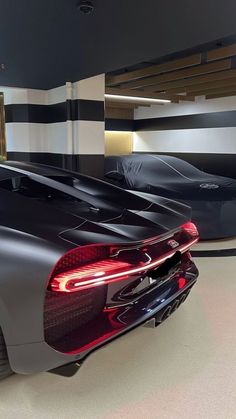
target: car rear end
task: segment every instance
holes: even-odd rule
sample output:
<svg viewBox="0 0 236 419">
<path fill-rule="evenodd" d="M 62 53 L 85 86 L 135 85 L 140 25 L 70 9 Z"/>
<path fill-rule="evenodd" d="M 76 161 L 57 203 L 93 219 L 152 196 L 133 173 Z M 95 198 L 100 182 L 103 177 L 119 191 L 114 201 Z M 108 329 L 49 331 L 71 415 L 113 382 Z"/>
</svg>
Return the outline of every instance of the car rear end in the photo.
<svg viewBox="0 0 236 419">
<path fill-rule="evenodd" d="M 72 173 L 53 171 L 32 166 L 13 163 L 7 167 L 11 169 L 10 177 L 4 178 L 0 185 L 5 209 L 0 220 L 3 226 L 0 236 L 4 245 L 0 257 L 1 264 L 4 274 L 0 282 L 1 296 L 0 312 L 1 316 L 1 326 L 6 344 L 10 366 L 13 371 L 25 374 L 51 370 L 71 363 L 82 362 L 90 352 L 135 327 L 153 318 L 158 325 L 166 318 L 185 300 L 197 277 L 198 273 L 189 253 L 190 246 L 198 240 L 197 229 L 186 221 L 191 217 L 189 208 L 174 201 L 140 192 L 130 193 L 97 180 Z"/>
<path fill-rule="evenodd" d="M 45 295 L 44 314 L 44 332 L 45 342 L 53 349 L 66 356 L 67 363 L 72 362 L 75 354 L 81 361 L 93 350 L 133 328 L 154 318 L 156 326 L 172 314 L 186 299 L 198 276 L 198 271 L 189 252 L 190 247 L 198 241 L 198 233 L 195 225 L 189 222 L 169 233 L 140 242 L 122 245 L 97 244 L 78 247 L 68 252 L 59 260 L 51 273 Z"/>
</svg>

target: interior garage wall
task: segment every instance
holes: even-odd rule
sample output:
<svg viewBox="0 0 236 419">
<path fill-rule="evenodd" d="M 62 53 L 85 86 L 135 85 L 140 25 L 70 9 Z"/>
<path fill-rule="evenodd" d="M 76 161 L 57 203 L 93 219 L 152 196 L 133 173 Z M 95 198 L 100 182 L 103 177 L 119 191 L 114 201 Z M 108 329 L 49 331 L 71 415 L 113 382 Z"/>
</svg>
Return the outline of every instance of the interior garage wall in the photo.
<svg viewBox="0 0 236 419">
<path fill-rule="evenodd" d="M 206 100 L 202 97 L 197 98 L 196 102 L 183 102 L 179 104 L 170 104 L 162 106 L 153 106 L 149 108 L 138 108 L 135 112 L 135 131 L 133 141 L 133 152 L 167 154 L 182 158 L 187 161 L 203 170 L 213 173 L 236 178 L 236 96 L 218 99 Z"/>
<path fill-rule="evenodd" d="M 48 91 L 31 89 L 2 88 L 4 96 L 6 127 L 6 135 L 7 157 L 11 160 L 22 160 L 50 164 L 103 178 L 104 154 L 104 75 L 100 75 L 74 83 L 69 83 L 65 85 Z"/>
<path fill-rule="evenodd" d="M 105 131 L 105 154 L 106 156 L 113 155 L 125 155 L 132 154 L 133 148 L 133 133 L 131 132 L 125 131 L 121 132 L 117 131 Z"/>
</svg>

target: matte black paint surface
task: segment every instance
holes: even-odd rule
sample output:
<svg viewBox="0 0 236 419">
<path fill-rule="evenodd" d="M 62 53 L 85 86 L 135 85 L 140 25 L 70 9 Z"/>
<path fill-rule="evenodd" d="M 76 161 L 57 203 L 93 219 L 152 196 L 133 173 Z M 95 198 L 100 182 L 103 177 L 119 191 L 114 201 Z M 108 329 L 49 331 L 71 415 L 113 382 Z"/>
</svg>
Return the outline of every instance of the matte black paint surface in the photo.
<svg viewBox="0 0 236 419">
<path fill-rule="evenodd" d="M 8 162 L 0 166 L 0 174 L 6 170 L 6 174 L 0 177 L 1 198 L 0 209 L 1 216 L 0 237 L 1 250 L 0 255 L 1 278 L 0 285 L 0 323 L 6 342 L 11 367 L 15 372 L 28 373 L 48 370 L 85 357 L 96 345 L 84 350 L 82 354 L 66 354 L 56 351 L 45 342 L 44 313 L 45 295 L 49 278 L 56 263 L 67 251 L 78 246 L 94 243 L 106 243 L 133 244 L 157 236 L 168 246 L 168 239 L 179 230 L 179 226 L 190 219 L 190 209 L 184 205 L 162 198 L 150 195 L 126 192 L 111 185 L 76 173 L 30 163 Z M 157 307 L 142 317 L 137 316 L 127 330 L 145 321 L 162 307 Z M 173 287 L 173 293 L 170 288 L 166 304 L 177 297 L 179 293 Z M 186 289 L 196 280 L 197 272 L 195 269 L 193 275 L 189 270 L 189 280 Z M 70 186 L 71 179 L 76 182 L 77 187 Z M 187 240 L 184 232 L 181 240 Z M 113 337 L 107 337 L 107 342 Z M 164 236 L 169 238 L 164 241 Z"/>
<path fill-rule="evenodd" d="M 46 153 L 34 153 L 12 152 L 7 153 L 8 160 L 21 161 L 36 163 L 45 164 L 65 169 L 70 170 L 76 171 L 80 173 L 102 179 L 104 178 L 104 155 L 99 155 L 94 154 L 86 155 L 74 155 L 68 154 Z"/>
</svg>

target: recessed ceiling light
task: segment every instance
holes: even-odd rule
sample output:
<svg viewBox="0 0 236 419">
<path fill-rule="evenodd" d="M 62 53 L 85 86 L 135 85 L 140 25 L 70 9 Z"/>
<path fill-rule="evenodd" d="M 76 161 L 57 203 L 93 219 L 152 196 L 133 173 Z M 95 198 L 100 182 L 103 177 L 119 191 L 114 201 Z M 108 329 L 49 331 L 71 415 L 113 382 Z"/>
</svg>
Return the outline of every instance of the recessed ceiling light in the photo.
<svg viewBox="0 0 236 419">
<path fill-rule="evenodd" d="M 156 103 L 169 103 L 172 101 L 168 99 L 149 98 L 136 96 L 117 95 L 109 94 L 105 94 L 105 98 L 110 100 L 113 101 L 119 101 L 136 102 L 151 103 L 155 104 Z"/>
</svg>

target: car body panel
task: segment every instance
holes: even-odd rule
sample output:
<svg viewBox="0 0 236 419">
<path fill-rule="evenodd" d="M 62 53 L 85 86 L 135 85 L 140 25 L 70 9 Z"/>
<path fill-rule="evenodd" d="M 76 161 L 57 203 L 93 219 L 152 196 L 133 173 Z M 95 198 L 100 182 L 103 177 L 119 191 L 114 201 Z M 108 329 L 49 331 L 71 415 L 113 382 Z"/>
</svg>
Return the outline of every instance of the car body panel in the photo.
<svg viewBox="0 0 236 419">
<path fill-rule="evenodd" d="M 1 269 L 0 288 L 0 326 L 4 335 L 11 367 L 14 371 L 26 374 L 55 368 L 61 365 L 82 359 L 103 342 L 99 342 L 91 348 L 84 349 L 82 353 L 64 353 L 55 349 L 45 341 L 44 315 L 45 307 L 45 295 L 48 285 L 49 278 L 55 265 L 65 253 L 79 247 L 93 243 L 116 243 L 121 245 L 136 244 L 155 237 L 160 238 L 175 234 L 180 225 L 189 220 L 191 212 L 188 207 L 167 199 L 145 194 L 127 192 L 104 182 L 74 173 L 39 165 L 11 162 L 0 164 L 0 189 L 1 193 L 0 212 L 0 265 Z M 144 322 L 161 309 L 161 305 L 157 304 L 152 310 L 127 325 L 126 331 Z M 173 300 L 179 291 L 170 289 L 169 300 Z M 186 288 L 196 281 L 197 273 L 196 269 Z M 67 185 L 68 177 L 74 178 L 73 185 Z M 114 338 L 108 335 L 106 342 Z M 116 335 L 124 333 L 124 329 Z"/>
</svg>

